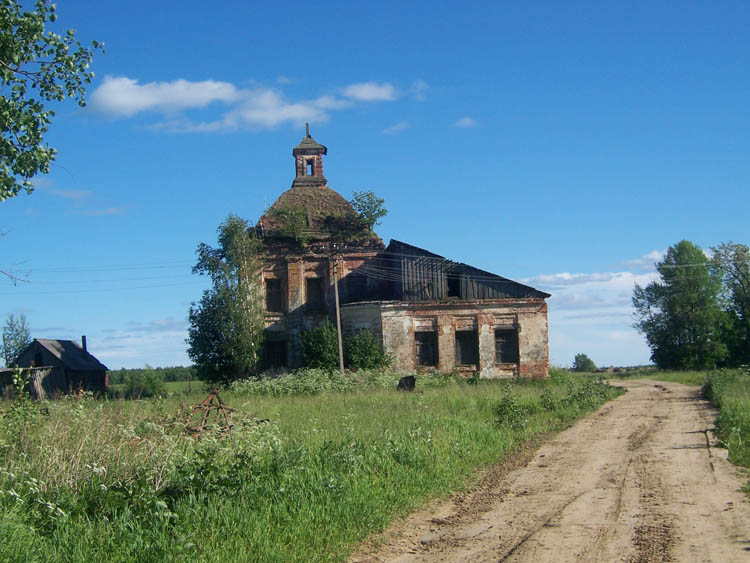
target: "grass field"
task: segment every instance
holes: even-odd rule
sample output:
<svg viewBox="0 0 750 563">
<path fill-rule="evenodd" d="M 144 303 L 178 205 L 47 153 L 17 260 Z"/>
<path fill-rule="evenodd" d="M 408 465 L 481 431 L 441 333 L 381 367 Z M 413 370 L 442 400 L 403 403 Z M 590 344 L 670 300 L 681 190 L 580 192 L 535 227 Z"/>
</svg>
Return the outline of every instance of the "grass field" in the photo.
<svg viewBox="0 0 750 563">
<path fill-rule="evenodd" d="M 687 385 L 702 386 L 710 372 L 706 371 L 665 371 L 649 369 L 612 373 L 573 373 L 573 377 L 578 377 L 595 380 L 604 379 L 614 382 L 618 380 L 637 379 L 648 379 L 681 383 Z"/>
<path fill-rule="evenodd" d="M 192 392 L 201 393 L 205 391 L 205 385 L 199 380 L 192 381 L 171 381 L 163 383 L 168 394 L 187 394 Z M 109 387 L 110 391 L 114 393 L 124 393 L 127 384 L 116 384 Z"/>
<path fill-rule="evenodd" d="M 445 378 L 418 377 L 416 393 L 394 392 L 391 378 L 374 376 L 346 391 L 315 389 L 347 387 L 350 383 L 319 374 L 310 374 L 302 388 L 292 379 L 222 394 L 226 402 L 246 416 L 224 437 L 210 432 L 195 440 L 187 435 L 179 403 L 195 404 L 204 394 L 181 395 L 166 399 L 131 401 L 118 400 L 66 399 L 41 405 L 22 400 L 4 405 L 0 444 L 0 522 L 0 561 L 343 561 L 357 544 L 399 515 L 471 482 L 478 468 L 494 463 L 537 434 L 560 429 L 620 392 L 600 383 L 557 376 L 546 382 L 481 382 L 472 385 Z M 268 423 L 255 423 L 254 418 L 270 419 Z"/>
</svg>

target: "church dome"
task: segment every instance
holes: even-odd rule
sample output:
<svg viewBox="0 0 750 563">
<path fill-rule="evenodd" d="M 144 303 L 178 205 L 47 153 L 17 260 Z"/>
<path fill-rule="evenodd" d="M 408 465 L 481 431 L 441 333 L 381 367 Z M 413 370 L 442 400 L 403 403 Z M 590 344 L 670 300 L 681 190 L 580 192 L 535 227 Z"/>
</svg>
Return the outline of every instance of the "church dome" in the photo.
<svg viewBox="0 0 750 563">
<path fill-rule="evenodd" d="M 309 123 L 306 127 L 306 136 L 292 151 L 295 161 L 296 176 L 290 189 L 282 193 L 257 222 L 265 238 L 294 238 L 298 240 L 325 240 L 330 239 L 352 241 L 374 241 L 382 245 L 382 241 L 366 228 L 358 214 L 347 200 L 338 193 L 327 186 L 327 181 L 322 173 L 323 166 L 322 157 L 327 154 L 327 147 L 318 143 L 310 136 Z"/>
</svg>

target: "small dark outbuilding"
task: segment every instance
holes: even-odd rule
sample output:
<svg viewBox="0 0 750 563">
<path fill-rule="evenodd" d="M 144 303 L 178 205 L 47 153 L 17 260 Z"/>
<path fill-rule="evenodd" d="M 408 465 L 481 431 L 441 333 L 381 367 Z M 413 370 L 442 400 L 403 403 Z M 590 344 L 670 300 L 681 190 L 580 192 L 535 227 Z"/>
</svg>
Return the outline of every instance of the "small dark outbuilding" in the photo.
<svg viewBox="0 0 750 563">
<path fill-rule="evenodd" d="M 108 384 L 108 368 L 86 350 L 86 337 L 82 337 L 82 346 L 72 340 L 42 339 L 34 339 L 30 345 L 21 353 L 15 363 L 20 367 L 50 368 L 48 373 L 40 383 L 44 394 L 49 398 L 55 394 L 75 392 L 79 389 L 101 393 L 106 391 Z"/>
</svg>

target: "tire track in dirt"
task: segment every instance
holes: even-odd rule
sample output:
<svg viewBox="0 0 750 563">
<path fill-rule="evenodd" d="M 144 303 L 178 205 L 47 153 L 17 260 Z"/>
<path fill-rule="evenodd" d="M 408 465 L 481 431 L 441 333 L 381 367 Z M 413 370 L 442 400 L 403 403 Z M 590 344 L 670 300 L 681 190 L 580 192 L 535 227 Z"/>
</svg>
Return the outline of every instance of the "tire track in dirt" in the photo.
<svg viewBox="0 0 750 563">
<path fill-rule="evenodd" d="M 620 383 L 630 391 L 536 448 L 527 448 L 510 462 L 490 469 L 474 489 L 457 495 L 449 501 L 426 508 L 395 524 L 386 534 L 363 546 L 352 562 L 480 561 L 625 561 L 633 563 L 660 561 L 750 561 L 750 507 L 740 490 L 742 481 L 726 459 L 726 452 L 711 446 L 716 443 L 711 433 L 715 412 L 699 396 L 698 389 L 677 384 L 641 380 Z"/>
</svg>

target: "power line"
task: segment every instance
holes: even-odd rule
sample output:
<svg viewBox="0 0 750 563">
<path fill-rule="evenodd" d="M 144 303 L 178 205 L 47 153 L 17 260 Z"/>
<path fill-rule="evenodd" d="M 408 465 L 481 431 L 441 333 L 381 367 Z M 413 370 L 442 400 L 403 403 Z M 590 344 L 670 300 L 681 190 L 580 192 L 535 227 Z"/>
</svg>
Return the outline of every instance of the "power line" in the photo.
<svg viewBox="0 0 750 563">
<path fill-rule="evenodd" d="M 29 267 L 23 268 L 29 272 L 53 273 L 64 273 L 108 271 L 142 270 L 153 269 L 162 269 L 175 268 L 189 266 L 194 262 L 190 261 L 173 261 L 171 262 L 165 262 L 121 265 L 95 266 L 76 266 L 40 268 Z"/>
<path fill-rule="evenodd" d="M 91 288 L 75 290 L 41 291 L 30 291 L 8 292 L 0 293 L 0 296 L 15 296 L 38 295 L 76 294 L 82 293 L 103 292 L 130 291 L 130 290 L 149 289 L 182 286 L 193 285 L 194 282 L 180 282 L 182 283 L 162 284 L 158 284 L 139 286 L 133 286 L 118 288 Z"/>
</svg>

